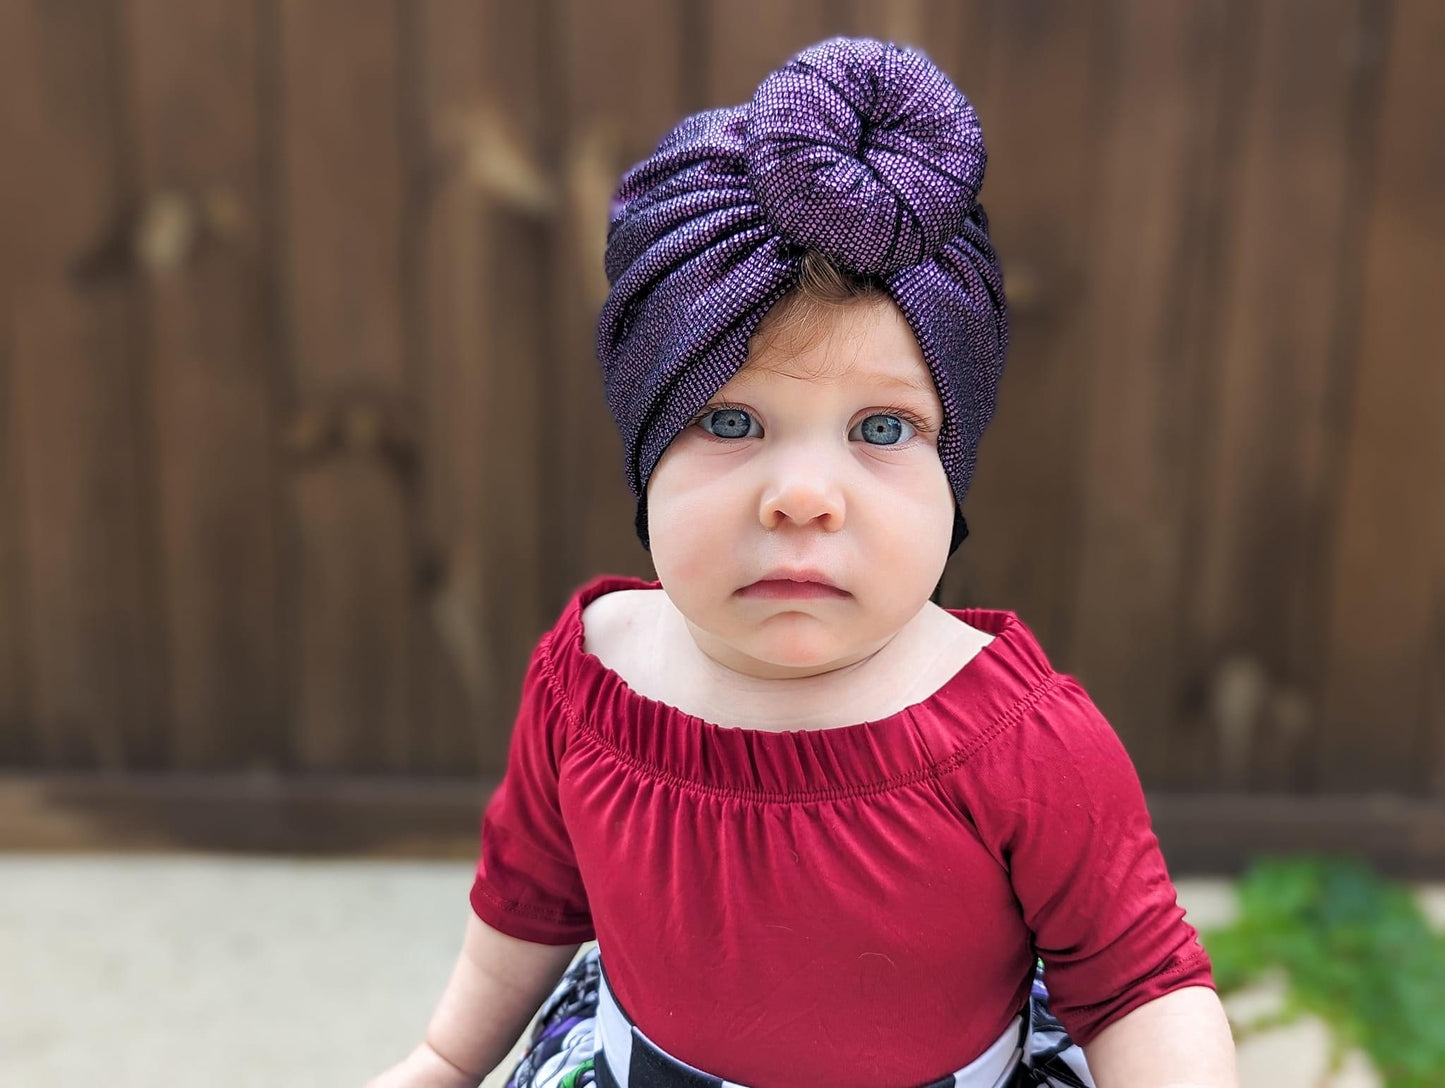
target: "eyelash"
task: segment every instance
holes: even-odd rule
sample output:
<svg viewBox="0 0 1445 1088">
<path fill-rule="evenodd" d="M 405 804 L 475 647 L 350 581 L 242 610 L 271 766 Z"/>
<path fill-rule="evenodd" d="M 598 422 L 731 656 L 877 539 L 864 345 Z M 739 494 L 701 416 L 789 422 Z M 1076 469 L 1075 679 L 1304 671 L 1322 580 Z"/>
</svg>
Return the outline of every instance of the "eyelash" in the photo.
<svg viewBox="0 0 1445 1088">
<path fill-rule="evenodd" d="M 894 416 L 910 424 L 918 433 L 930 433 L 934 428 L 931 424 L 921 419 L 914 413 L 908 409 L 901 406 L 884 406 L 877 411 L 869 414 L 881 414 Z"/>
<path fill-rule="evenodd" d="M 893 416 L 909 424 L 918 434 L 931 433 L 936 429 L 933 425 L 921 419 L 917 414 L 906 408 L 895 405 L 884 405 L 869 413 L 869 415 L 888 415 Z M 744 406 L 728 402 L 717 402 L 708 405 L 692 419 L 691 424 L 696 424 L 713 412 L 728 410 L 742 411 L 750 415 L 755 415 L 754 411 Z"/>
</svg>

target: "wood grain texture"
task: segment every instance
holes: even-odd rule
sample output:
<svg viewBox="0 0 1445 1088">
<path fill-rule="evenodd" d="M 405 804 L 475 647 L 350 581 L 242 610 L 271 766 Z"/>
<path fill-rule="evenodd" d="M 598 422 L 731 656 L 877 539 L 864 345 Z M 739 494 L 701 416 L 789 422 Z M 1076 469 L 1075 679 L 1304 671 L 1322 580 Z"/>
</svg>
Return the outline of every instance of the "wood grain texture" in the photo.
<svg viewBox="0 0 1445 1088">
<path fill-rule="evenodd" d="M 544 448 L 556 440 L 556 417 L 549 404 L 550 333 L 539 316 L 547 307 L 556 179 L 546 160 L 548 123 L 540 86 L 544 73 L 541 11 L 534 6 L 447 1 L 425 4 L 417 34 L 421 55 L 424 198 L 416 225 L 422 318 L 423 402 L 426 411 L 423 519 L 426 541 L 435 549 L 422 638 L 428 685 L 436 695 L 431 709 L 432 767 L 501 769 L 526 663 L 538 634 L 551 624 L 540 603 L 546 551 L 542 525 Z"/>
<path fill-rule="evenodd" d="M 164 765 L 165 714 L 158 673 L 165 656 L 158 627 L 152 563 L 156 554 L 148 479 L 147 386 L 149 379 L 137 339 L 129 166 L 113 96 L 119 81 L 115 9 L 105 3 L 35 3 L 8 5 L 6 32 L 7 81 L 13 89 L 7 119 L 25 151 L 6 188 L 13 204 L 5 322 L 9 426 L 4 435 L 12 484 L 12 561 L 20 570 L 22 612 L 16 623 L 24 648 L 29 746 L 42 766 L 125 768 Z"/>
<path fill-rule="evenodd" d="M 1152 791 L 1436 795 L 1445 790 L 1445 430 L 1440 429 L 1441 256 L 1440 13 L 1426 0 L 1062 4 L 1059 0 L 837 0 L 523 5 L 465 0 L 197 0 L 0 4 L 0 146 L 13 148 L 0 181 L 0 762 L 19 767 L 481 775 L 501 769 L 526 656 L 579 582 L 603 570 L 650 576 L 594 354 L 608 200 L 621 175 L 689 111 L 747 101 L 760 78 L 799 48 L 840 31 L 919 43 L 975 101 L 991 153 L 983 196 L 1005 269 L 1013 338 L 997 416 L 983 442 L 968 512 L 974 533 L 948 569 L 946 602 L 1015 609 L 1116 725 Z"/>
<path fill-rule="evenodd" d="M 1110 51 L 1104 62 L 1114 75 L 1110 92 L 1097 103 L 1107 119 L 1095 150 L 1099 160 L 1089 182 L 1093 196 L 1087 331 L 1078 341 L 1090 375 L 1079 406 L 1085 431 L 1080 462 L 1078 554 L 1071 642 L 1064 656 L 1123 738 L 1146 783 L 1168 783 L 1177 775 L 1167 760 L 1167 730 L 1178 714 L 1180 666 L 1177 643 L 1184 539 L 1198 431 L 1194 400 L 1208 332 L 1210 216 L 1225 28 L 1217 8 L 1127 3 L 1117 6 L 1104 32 Z"/>
<path fill-rule="evenodd" d="M 1382 872 L 1401 877 L 1438 879 L 1445 870 L 1445 806 L 1435 799 L 1430 800 L 1393 795 L 1347 792 L 1310 795 L 1213 791 L 1175 794 L 1155 791 L 1147 796 L 1153 826 L 1172 873 L 1237 875 L 1262 856 L 1287 856 L 1305 853 L 1333 854 L 1365 859 Z"/>
<path fill-rule="evenodd" d="M 96 774 L 0 775 L 0 851 L 186 851 L 476 859 L 478 817 L 497 784 L 497 778 L 286 776 L 266 774 L 204 774 L 182 773 L 107 775 Z"/>
<path fill-rule="evenodd" d="M 985 76 L 984 66 L 998 20 L 1018 6 L 995 0 L 890 0 L 884 4 L 868 0 L 848 0 L 831 4 L 828 32 L 866 36 L 920 48 L 977 104 Z"/>
<path fill-rule="evenodd" d="M 22 595 L 18 480 L 10 443 L 0 441 L 0 765 L 33 766 L 38 756 L 38 744 L 31 728 L 32 718 L 27 695 L 28 659 L 23 627 L 24 607 Z M 10 393 L 9 350 L 10 338 L 0 324 L 0 434 L 13 434 L 16 425 Z"/>
<path fill-rule="evenodd" d="M 15 244 L 0 246 L 0 765 L 33 766 L 39 761 L 39 748 L 27 692 L 29 672 L 24 604 L 18 447 L 9 437 L 17 433 L 18 417 L 12 391 L 13 295 L 18 285 L 34 274 L 32 260 Z M 29 40 L 23 30 L 30 13 L 16 4 L 0 6 L 0 142 L 13 148 L 36 136 L 36 117 L 27 97 L 35 76 L 21 48 Z M 33 195 L 33 181 L 23 169 L 0 172 L 0 237 L 14 242 L 20 232 L 20 208 L 27 190 Z"/>
<path fill-rule="evenodd" d="M 1434 108 L 1441 46 L 1445 44 L 1445 10 L 1428 2 L 1405 0 L 1395 6 L 1387 42 L 1373 191 L 1367 206 L 1359 210 L 1358 256 L 1363 268 L 1358 350 L 1344 476 L 1333 483 L 1341 490 L 1334 561 L 1327 584 L 1332 606 L 1317 770 L 1322 789 L 1438 791 L 1445 780 L 1445 502 L 1445 429 L 1439 424 L 1445 404 L 1445 367 L 1421 364 L 1422 351 L 1438 362 L 1438 345 L 1445 341 L 1445 312 L 1439 304 L 1440 269 L 1445 268 L 1445 136 Z"/>
<path fill-rule="evenodd" d="M 415 709 L 411 666 L 414 630 L 412 542 L 408 520 L 408 477 L 374 439 L 384 417 L 409 413 L 409 395 L 400 278 L 404 179 L 399 137 L 397 5 L 376 0 L 342 4 L 282 2 L 278 23 L 283 135 L 284 256 L 292 398 L 298 421 L 311 417 L 341 433 L 339 448 L 292 469 L 287 491 L 291 506 L 295 595 L 286 620 L 296 626 L 293 761 L 307 770 L 405 769 L 412 764 L 409 728 Z"/>
<path fill-rule="evenodd" d="M 1170 741 L 1171 763 L 1207 771 L 1220 786 L 1280 790 L 1310 786 L 1316 694 L 1322 671 L 1319 649 L 1329 603 L 1319 588 L 1328 548 L 1323 535 L 1336 497 L 1332 471 L 1343 443 L 1338 393 L 1345 379 L 1337 343 L 1349 318 L 1339 309 L 1356 307 L 1348 252 L 1356 229 L 1350 207 L 1368 164 L 1353 145 L 1353 102 L 1370 72 L 1357 50 L 1365 30 L 1361 5 L 1354 0 L 1323 4 L 1287 3 L 1242 10 L 1233 39 L 1231 67 L 1238 75 L 1227 104 L 1227 125 L 1239 134 L 1234 153 L 1220 163 L 1226 213 L 1220 220 L 1223 292 L 1215 311 L 1219 347 L 1204 372 L 1205 394 L 1197 410 L 1208 423 L 1200 432 L 1201 485 L 1186 546 L 1184 634 L 1179 650 L 1198 698 L 1188 703 Z"/>
<path fill-rule="evenodd" d="M 151 403 L 147 416 L 155 422 L 153 475 L 161 525 L 159 558 L 169 650 L 170 759 L 184 768 L 279 767 L 285 750 L 279 634 L 279 561 L 276 519 L 276 344 L 263 299 L 264 252 L 261 200 L 257 16 L 253 5 L 206 0 L 178 7 L 167 0 L 133 0 L 124 10 L 127 129 L 135 138 L 136 180 L 150 231 L 150 257 L 138 270 L 145 288 Z"/>
<path fill-rule="evenodd" d="M 405 17 L 415 21 L 409 70 L 420 83 L 414 94 L 420 139 L 421 198 L 409 223 L 413 273 L 403 285 L 417 310 L 415 354 L 424 422 L 419 519 L 427 574 L 419 589 L 427 597 L 417 639 L 415 667 L 431 695 L 426 709 L 429 743 L 423 766 L 461 771 L 496 757 L 492 729 L 506 736 L 507 726 L 495 720 L 498 681 L 506 651 L 487 622 L 486 603 L 492 596 L 526 581 L 525 571 L 504 579 L 488 540 L 486 511 L 501 498 L 487 487 L 486 469 L 494 443 L 507 441 L 484 427 L 493 399 L 488 381 L 500 362 L 492 352 L 487 311 L 485 199 L 467 171 L 490 118 L 486 86 L 490 58 L 486 12 L 494 7 L 462 2 L 433 2 L 409 8 Z"/>
<path fill-rule="evenodd" d="M 839 32 L 838 15 L 824 0 L 801 0 L 786 4 L 769 3 L 765 0 L 710 0 L 705 4 L 706 16 L 701 28 L 705 99 L 708 107 L 729 106 L 750 102 L 759 82 L 801 49 Z"/>
</svg>

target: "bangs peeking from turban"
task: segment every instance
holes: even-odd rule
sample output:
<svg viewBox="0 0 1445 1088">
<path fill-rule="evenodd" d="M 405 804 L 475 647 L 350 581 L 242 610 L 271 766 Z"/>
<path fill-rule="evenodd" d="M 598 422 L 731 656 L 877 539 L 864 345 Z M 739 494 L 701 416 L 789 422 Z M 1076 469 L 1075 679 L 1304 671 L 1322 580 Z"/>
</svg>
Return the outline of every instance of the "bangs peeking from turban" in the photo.
<svg viewBox="0 0 1445 1088">
<path fill-rule="evenodd" d="M 876 280 L 905 316 L 932 376 L 944 410 L 937 448 L 959 510 L 968 491 L 981 434 L 993 415 L 1009 337 L 1001 271 L 979 198 L 987 156 L 974 107 L 922 52 L 875 41 L 837 38 L 808 48 L 762 82 L 750 104 L 701 112 L 686 119 L 621 180 L 611 216 L 605 262 L 610 291 L 599 320 L 598 349 L 607 401 L 623 438 L 628 485 L 639 501 L 638 532 L 646 547 L 645 483 L 668 445 L 744 363 L 750 339 L 766 312 L 797 283 L 803 253 L 816 250 L 845 272 Z"/>
</svg>

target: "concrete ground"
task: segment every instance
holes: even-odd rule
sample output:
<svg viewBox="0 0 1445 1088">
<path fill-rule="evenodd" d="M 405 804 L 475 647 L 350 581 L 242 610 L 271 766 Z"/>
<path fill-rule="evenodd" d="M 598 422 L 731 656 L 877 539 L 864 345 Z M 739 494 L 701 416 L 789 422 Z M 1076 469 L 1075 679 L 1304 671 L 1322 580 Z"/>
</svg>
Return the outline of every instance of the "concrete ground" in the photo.
<svg viewBox="0 0 1445 1088">
<path fill-rule="evenodd" d="M 360 1085 L 413 1047 L 449 974 L 466 918 L 470 865 L 454 863 L 354 860 L 237 859 L 209 856 L 0 855 L 0 1087 L 13 1088 L 308 1088 Z M 1359 1088 L 1380 1083 L 1356 1055 L 1341 1076 L 1324 1081 L 1328 1040 L 1320 1024 L 1306 1022 L 1253 1037 L 1239 1048 L 1243 1088 L 1325 1085 Z M 1200 927 L 1226 922 L 1234 908 L 1233 889 L 1227 881 L 1178 880 L 1181 903 Z M 1233 1000 L 1230 1014 L 1244 1020 L 1268 1010 L 1278 999 L 1266 989 Z M 1445 924 L 1445 889 L 1428 889 L 1425 902 L 1438 924 Z M 500 1071 L 487 1087 L 503 1083 Z"/>
</svg>

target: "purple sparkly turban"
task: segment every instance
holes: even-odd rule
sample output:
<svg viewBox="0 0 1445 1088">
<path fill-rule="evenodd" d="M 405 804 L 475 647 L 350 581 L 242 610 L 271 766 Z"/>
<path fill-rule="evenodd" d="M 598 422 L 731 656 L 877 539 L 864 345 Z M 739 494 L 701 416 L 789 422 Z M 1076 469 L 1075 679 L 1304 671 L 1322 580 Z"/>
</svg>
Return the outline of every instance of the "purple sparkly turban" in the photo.
<svg viewBox="0 0 1445 1088">
<path fill-rule="evenodd" d="M 701 112 L 683 120 L 646 159 L 623 176 L 611 217 L 605 263 L 611 290 L 601 312 L 597 342 L 606 396 L 623 438 L 628 482 L 639 503 L 636 527 L 647 547 L 645 484 L 665 449 L 745 361 L 750 338 L 768 309 L 796 284 L 803 252 L 816 249 L 844 271 L 876 279 L 905 316 L 934 379 L 945 413 L 937 448 L 957 503 L 953 548 L 966 532 L 961 514 L 982 433 L 993 414 L 1009 336 L 1001 273 L 979 197 L 987 155 L 973 105 L 922 52 L 876 41 L 835 38 L 806 49 L 761 83 L 750 104 Z"/>
</svg>

